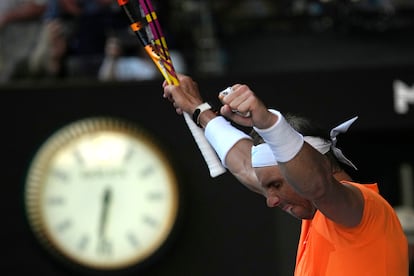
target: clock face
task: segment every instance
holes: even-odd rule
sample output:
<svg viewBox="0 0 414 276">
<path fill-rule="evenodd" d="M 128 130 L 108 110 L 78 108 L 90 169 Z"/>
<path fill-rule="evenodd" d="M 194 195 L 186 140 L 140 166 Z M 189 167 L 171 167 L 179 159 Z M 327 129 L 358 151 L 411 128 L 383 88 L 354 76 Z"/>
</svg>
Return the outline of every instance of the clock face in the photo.
<svg viewBox="0 0 414 276">
<path fill-rule="evenodd" d="M 35 235 L 49 251 L 60 258 L 87 268 L 102 270 L 113 270 L 124 269 L 141 263 L 159 250 L 167 240 L 174 226 L 178 211 L 178 189 L 175 174 L 166 156 L 148 135 L 119 120 L 103 118 L 92 118 L 75 122 L 58 131 L 46 141 L 36 154 L 29 169 L 25 193 L 26 207 L 29 223 Z"/>
</svg>

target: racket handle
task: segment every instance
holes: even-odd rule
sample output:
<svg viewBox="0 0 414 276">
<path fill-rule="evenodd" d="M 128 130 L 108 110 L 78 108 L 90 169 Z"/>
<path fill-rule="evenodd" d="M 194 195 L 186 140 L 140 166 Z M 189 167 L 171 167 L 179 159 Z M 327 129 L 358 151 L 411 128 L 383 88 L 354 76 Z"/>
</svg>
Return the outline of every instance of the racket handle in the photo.
<svg viewBox="0 0 414 276">
<path fill-rule="evenodd" d="M 226 170 L 222 164 L 216 153 L 206 138 L 203 130 L 194 123 L 189 114 L 183 113 L 184 117 L 188 127 L 190 130 L 207 164 L 211 177 L 216 177 L 226 172 Z"/>
</svg>

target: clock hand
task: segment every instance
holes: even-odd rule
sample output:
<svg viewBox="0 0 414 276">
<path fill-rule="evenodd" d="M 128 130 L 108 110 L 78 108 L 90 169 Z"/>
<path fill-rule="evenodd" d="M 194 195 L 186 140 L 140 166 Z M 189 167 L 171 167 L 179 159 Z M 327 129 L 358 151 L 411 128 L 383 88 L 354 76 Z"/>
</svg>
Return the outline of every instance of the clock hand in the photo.
<svg viewBox="0 0 414 276">
<path fill-rule="evenodd" d="M 102 206 L 98 232 L 99 237 L 97 250 L 100 254 L 105 255 L 111 254 L 112 248 L 111 250 L 111 245 L 106 236 L 105 237 L 105 232 L 108 222 L 109 206 L 110 208 L 112 197 L 112 190 L 108 188 L 106 188 L 103 195 L 102 200 Z"/>
<path fill-rule="evenodd" d="M 111 202 L 112 194 L 111 189 L 107 188 L 104 191 L 104 193 L 102 199 L 102 206 L 100 219 L 99 226 L 99 237 L 102 238 L 104 237 L 106 227 L 107 223 L 108 213 L 109 206 Z"/>
</svg>

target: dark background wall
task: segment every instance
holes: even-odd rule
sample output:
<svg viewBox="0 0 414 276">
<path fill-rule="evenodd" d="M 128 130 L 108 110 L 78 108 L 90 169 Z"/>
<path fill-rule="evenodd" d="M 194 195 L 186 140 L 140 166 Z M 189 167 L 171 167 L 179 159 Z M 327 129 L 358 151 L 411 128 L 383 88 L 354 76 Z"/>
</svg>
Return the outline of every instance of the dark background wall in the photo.
<svg viewBox="0 0 414 276">
<path fill-rule="evenodd" d="M 26 222 L 23 203 L 23 190 L 27 168 L 35 151 L 54 131 L 75 120 L 96 115 L 105 115 L 127 119 L 148 130 L 159 139 L 172 155 L 180 180 L 183 196 L 181 221 L 173 243 L 156 261 L 141 271 L 140 275 L 234 275 L 291 275 L 294 265 L 296 244 L 299 231 L 299 222 L 278 210 L 268 209 L 263 198 L 252 193 L 243 187 L 228 173 L 215 178 L 211 178 L 183 120 L 163 98 L 160 80 L 151 82 L 106 83 L 81 83 L 73 82 L 7 85 L 0 88 L 3 151 L 2 158 L 2 198 L 0 206 L 3 217 L 0 235 L 3 249 L 2 271 L 7 275 L 24 275 L 34 272 L 38 275 L 71 275 L 71 271 L 52 260 L 39 246 L 32 236 Z M 404 161 L 414 165 L 414 103 L 410 104 L 407 114 L 398 114 L 394 111 L 393 82 L 398 79 L 412 87 L 414 80 L 414 67 L 384 67 L 312 71 L 250 75 L 229 75 L 225 77 L 205 78 L 197 79 L 205 98 L 214 100 L 218 91 L 236 82 L 247 83 L 271 107 L 284 111 L 298 112 L 315 119 L 331 128 L 356 115 L 360 116 L 348 133 L 340 136 L 338 145 L 359 168 L 358 172 L 351 172 L 355 179 L 364 182 L 377 181 L 385 197 L 395 206 L 401 204 L 398 168 Z"/>
</svg>

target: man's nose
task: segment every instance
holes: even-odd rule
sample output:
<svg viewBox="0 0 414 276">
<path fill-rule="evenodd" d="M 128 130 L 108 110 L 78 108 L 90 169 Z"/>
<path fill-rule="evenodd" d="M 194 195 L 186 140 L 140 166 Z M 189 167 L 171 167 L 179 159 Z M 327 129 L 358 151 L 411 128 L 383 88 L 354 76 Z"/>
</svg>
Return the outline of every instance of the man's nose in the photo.
<svg viewBox="0 0 414 276">
<path fill-rule="evenodd" d="M 280 198 L 274 195 L 268 195 L 266 199 L 267 206 L 271 208 L 276 207 L 280 204 Z"/>
</svg>

